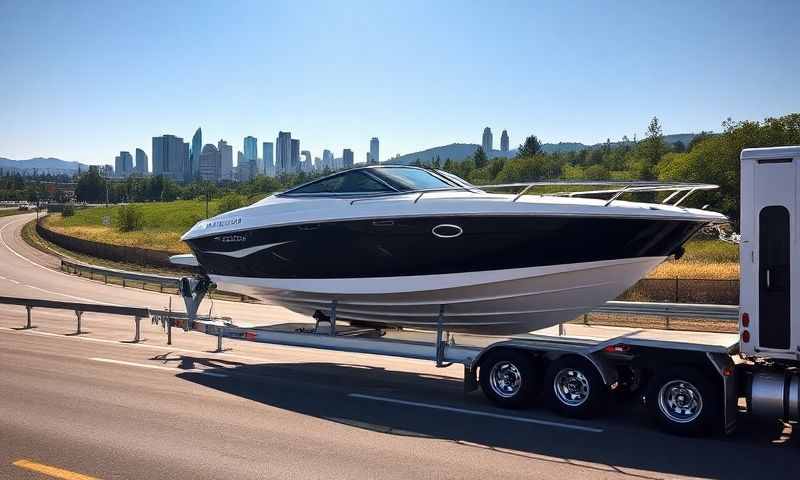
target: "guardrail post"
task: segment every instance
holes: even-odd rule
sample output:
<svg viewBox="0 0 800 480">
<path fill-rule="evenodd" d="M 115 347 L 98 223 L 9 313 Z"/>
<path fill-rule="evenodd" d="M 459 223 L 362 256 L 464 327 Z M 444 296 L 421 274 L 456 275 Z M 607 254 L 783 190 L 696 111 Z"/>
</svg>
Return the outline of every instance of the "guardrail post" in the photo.
<svg viewBox="0 0 800 480">
<path fill-rule="evenodd" d="M 79 310 L 75 310 L 76 315 L 77 319 L 77 329 L 76 334 L 78 335 L 82 334 L 81 325 L 82 314 L 83 312 Z"/>
<path fill-rule="evenodd" d="M 224 326 L 220 326 L 218 330 L 217 347 L 216 353 L 220 353 L 223 352 L 223 344 Z"/>
<path fill-rule="evenodd" d="M 666 329 L 671 329 L 670 322 L 670 316 L 665 316 L 666 322 Z"/>
<path fill-rule="evenodd" d="M 164 285 L 163 280 L 159 282 L 160 286 L 160 293 L 164 293 Z"/>
<path fill-rule="evenodd" d="M 104 283 L 107 284 L 108 282 L 108 274 L 106 273 L 104 273 Z"/>
<path fill-rule="evenodd" d="M 26 305 L 27 315 L 26 329 L 30 329 L 32 328 L 31 323 L 31 314 L 32 308 L 30 305 Z"/>
<path fill-rule="evenodd" d="M 141 318 L 137 316 L 135 318 L 135 333 L 134 342 L 139 344 L 140 340 L 140 326 Z"/>
<path fill-rule="evenodd" d="M 588 313 L 585 313 L 583 316 L 584 321 L 584 325 L 588 325 L 589 323 L 588 317 L 589 317 Z"/>
<path fill-rule="evenodd" d="M 126 286 L 126 281 L 125 277 L 122 277 L 122 285 L 124 289 Z"/>
</svg>

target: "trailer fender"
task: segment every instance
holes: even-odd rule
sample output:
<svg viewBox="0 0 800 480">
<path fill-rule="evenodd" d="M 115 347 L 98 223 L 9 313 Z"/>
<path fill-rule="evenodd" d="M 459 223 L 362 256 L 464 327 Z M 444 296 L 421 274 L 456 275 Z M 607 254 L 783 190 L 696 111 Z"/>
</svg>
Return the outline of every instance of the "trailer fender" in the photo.
<svg viewBox="0 0 800 480">
<path fill-rule="evenodd" d="M 472 370 L 479 366 L 483 358 L 490 352 L 499 349 L 508 349 L 525 351 L 531 354 L 540 356 L 546 360 L 551 361 L 566 355 L 576 355 L 584 358 L 593 364 L 598 371 L 604 384 L 611 388 L 615 387 L 618 380 L 618 373 L 616 368 L 603 356 L 601 352 L 593 352 L 582 349 L 564 349 L 556 344 L 534 343 L 522 340 L 509 340 L 496 343 L 483 350 L 474 360 L 472 364 Z"/>
</svg>

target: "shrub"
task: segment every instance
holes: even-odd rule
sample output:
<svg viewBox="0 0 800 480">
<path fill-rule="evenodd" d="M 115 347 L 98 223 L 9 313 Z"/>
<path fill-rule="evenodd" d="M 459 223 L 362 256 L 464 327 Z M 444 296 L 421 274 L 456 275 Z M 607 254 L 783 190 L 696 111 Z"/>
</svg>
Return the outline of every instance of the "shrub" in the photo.
<svg viewBox="0 0 800 480">
<path fill-rule="evenodd" d="M 240 208 L 244 205 L 244 200 L 242 196 L 235 193 L 229 193 L 222 197 L 219 202 L 217 210 L 217 214 L 221 214 L 226 212 Z"/>
<path fill-rule="evenodd" d="M 65 204 L 64 203 L 63 208 L 61 213 L 64 218 L 73 216 L 75 213 L 75 209 L 73 204 Z"/>
<path fill-rule="evenodd" d="M 141 230 L 143 226 L 143 214 L 138 208 L 132 205 L 123 205 L 117 209 L 116 216 L 116 226 L 120 232 L 129 232 L 139 230 Z"/>
</svg>

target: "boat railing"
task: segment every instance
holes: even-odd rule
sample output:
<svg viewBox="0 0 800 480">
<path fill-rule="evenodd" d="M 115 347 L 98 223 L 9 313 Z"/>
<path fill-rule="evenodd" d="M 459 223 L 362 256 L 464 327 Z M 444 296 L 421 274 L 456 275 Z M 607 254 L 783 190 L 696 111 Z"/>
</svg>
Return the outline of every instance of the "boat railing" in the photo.
<svg viewBox="0 0 800 480">
<path fill-rule="evenodd" d="M 482 192 L 488 190 L 511 188 L 522 188 L 510 201 L 515 203 L 532 189 L 539 187 L 609 187 L 580 190 L 569 190 L 538 193 L 543 196 L 591 196 L 610 195 L 604 206 L 608 206 L 625 194 L 648 192 L 672 192 L 660 202 L 665 205 L 678 206 L 685 202 L 694 192 L 717 189 L 717 185 L 711 184 L 676 182 L 638 181 L 538 181 L 476 186 L 458 186 L 443 188 L 397 192 L 353 199 L 350 205 L 363 201 L 379 199 L 399 195 L 414 195 L 413 203 L 418 203 L 427 193 L 456 192 Z"/>
</svg>

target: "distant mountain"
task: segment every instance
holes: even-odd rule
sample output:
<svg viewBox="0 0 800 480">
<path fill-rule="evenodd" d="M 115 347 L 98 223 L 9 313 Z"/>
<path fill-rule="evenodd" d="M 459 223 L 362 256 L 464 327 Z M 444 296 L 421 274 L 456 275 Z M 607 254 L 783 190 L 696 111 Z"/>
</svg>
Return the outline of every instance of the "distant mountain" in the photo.
<svg viewBox="0 0 800 480">
<path fill-rule="evenodd" d="M 390 164 L 410 164 L 414 163 L 418 160 L 423 163 L 429 163 L 438 156 L 442 163 L 448 158 L 456 161 L 460 161 L 473 155 L 479 146 L 476 144 L 454 143 L 448 145 L 436 147 L 417 152 L 392 158 L 383 163 Z M 514 156 L 516 153 L 516 149 L 507 153 L 500 152 L 499 150 L 494 150 L 490 153 L 486 154 L 491 158 L 502 156 Z"/>
<path fill-rule="evenodd" d="M 390 164 L 412 164 L 418 160 L 423 163 L 429 163 L 438 156 L 442 163 L 448 158 L 455 161 L 460 161 L 472 156 L 479 146 L 478 144 L 455 143 L 431 148 L 425 150 L 391 158 L 383 163 Z M 606 143 L 600 143 L 592 145 L 588 145 L 577 142 L 561 142 L 557 143 L 546 143 L 542 145 L 542 150 L 547 153 L 558 153 L 578 151 L 585 149 L 602 147 Z M 680 141 L 686 146 L 698 134 L 690 133 L 684 134 L 673 134 L 664 136 L 664 141 L 671 144 Z M 501 157 L 512 157 L 516 155 L 518 149 L 512 149 L 507 152 L 502 152 L 496 149 L 486 153 L 490 158 Z M 620 145 L 624 142 L 612 142 L 612 146 Z"/>
<path fill-rule="evenodd" d="M 89 166 L 75 161 L 68 161 L 56 158 L 43 158 L 39 157 L 25 160 L 16 160 L 0 157 L 0 169 L 26 175 L 31 175 L 35 171 L 40 174 L 70 174 L 77 173 L 78 170 L 84 171 L 88 170 Z"/>
</svg>

